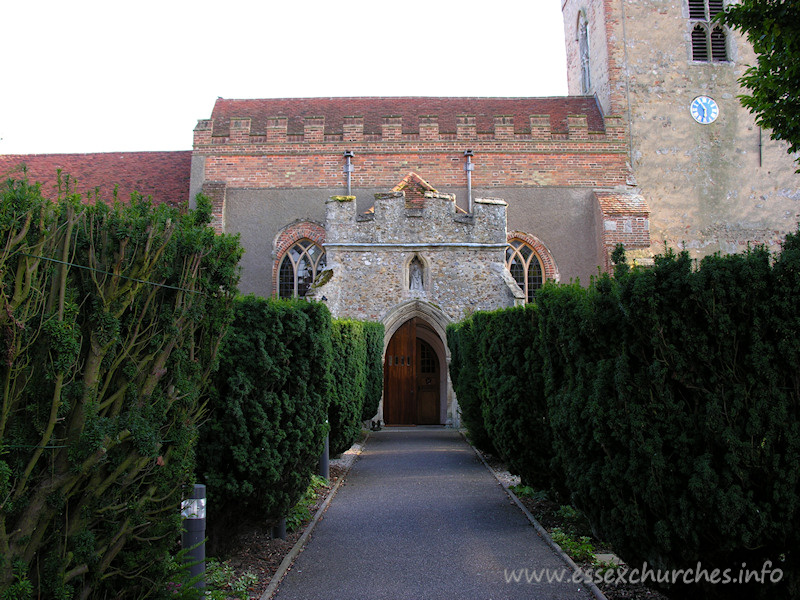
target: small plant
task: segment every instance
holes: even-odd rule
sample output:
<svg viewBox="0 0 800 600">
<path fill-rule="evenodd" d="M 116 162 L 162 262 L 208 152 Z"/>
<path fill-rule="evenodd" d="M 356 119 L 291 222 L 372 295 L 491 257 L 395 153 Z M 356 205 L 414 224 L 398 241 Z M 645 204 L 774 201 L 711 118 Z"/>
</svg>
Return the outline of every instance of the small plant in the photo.
<svg viewBox="0 0 800 600">
<path fill-rule="evenodd" d="M 216 558 L 207 558 L 205 562 L 205 571 L 202 576 L 205 581 L 205 586 L 202 590 L 195 587 L 197 578 L 189 578 L 187 566 L 184 560 L 183 550 L 177 556 L 171 560 L 170 569 L 174 573 L 167 585 L 168 594 L 171 599 L 178 600 L 228 600 L 233 597 L 242 600 L 246 600 L 250 598 L 249 590 L 258 583 L 258 577 L 249 571 L 237 576 L 229 561 L 220 561 Z"/>
<path fill-rule="evenodd" d="M 293 532 L 312 517 L 311 509 L 315 504 L 317 495 L 320 490 L 328 486 L 328 481 L 317 475 L 313 475 L 310 483 L 303 496 L 291 510 L 289 514 L 286 518 L 286 523 L 287 531 Z"/>
<path fill-rule="evenodd" d="M 14 582 L 8 587 L 0 593 L 0 600 L 30 600 L 33 596 L 33 585 L 27 576 L 26 567 L 23 561 L 15 562 L 13 571 L 14 575 Z"/>
<path fill-rule="evenodd" d="M 249 589 L 258 583 L 258 577 L 251 572 L 246 572 L 238 577 L 228 561 L 221 562 L 214 558 L 209 558 L 206 562 L 206 598 L 213 600 L 226 600 L 232 596 L 241 600 L 249 600 Z"/>
<path fill-rule="evenodd" d="M 594 563 L 595 572 L 602 577 L 607 571 L 615 572 L 622 566 L 618 563 L 613 561 L 601 561 L 595 560 Z"/>
<path fill-rule="evenodd" d="M 563 522 L 570 525 L 572 529 L 581 532 L 588 532 L 590 529 L 590 524 L 584 513 L 569 505 L 563 505 L 553 513 L 563 521 Z"/>
<path fill-rule="evenodd" d="M 588 536 L 582 536 L 576 541 L 571 535 L 556 527 L 550 533 L 552 540 L 561 547 L 564 552 L 577 562 L 594 561 L 594 555 L 595 551 Z"/>
<path fill-rule="evenodd" d="M 526 497 L 538 501 L 542 501 L 547 500 L 547 492 L 543 490 L 538 490 L 526 485 L 519 484 L 508 488 L 515 494 L 520 497 Z"/>
</svg>

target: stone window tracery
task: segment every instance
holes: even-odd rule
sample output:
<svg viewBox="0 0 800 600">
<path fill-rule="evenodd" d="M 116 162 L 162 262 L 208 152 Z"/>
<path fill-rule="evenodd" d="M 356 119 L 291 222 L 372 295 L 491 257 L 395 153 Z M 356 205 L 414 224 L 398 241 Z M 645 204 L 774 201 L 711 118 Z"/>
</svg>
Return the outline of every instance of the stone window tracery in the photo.
<svg viewBox="0 0 800 600">
<path fill-rule="evenodd" d="M 506 250 L 506 266 L 514 279 L 525 294 L 526 301 L 531 303 L 537 290 L 542 286 L 544 279 L 544 272 L 541 259 L 536 251 L 527 243 L 519 239 L 511 239 Z"/>
<path fill-rule="evenodd" d="M 727 39 L 725 28 L 721 25 L 712 23 L 714 17 L 724 9 L 723 0 L 688 0 L 689 14 L 689 21 L 691 28 L 691 40 L 692 60 L 699 62 L 728 62 Z"/>
<path fill-rule="evenodd" d="M 318 273 L 324 269 L 326 262 L 325 251 L 310 239 L 301 239 L 292 245 L 283 256 L 278 271 L 278 296 L 282 298 L 303 297 L 307 294 Z"/>
</svg>

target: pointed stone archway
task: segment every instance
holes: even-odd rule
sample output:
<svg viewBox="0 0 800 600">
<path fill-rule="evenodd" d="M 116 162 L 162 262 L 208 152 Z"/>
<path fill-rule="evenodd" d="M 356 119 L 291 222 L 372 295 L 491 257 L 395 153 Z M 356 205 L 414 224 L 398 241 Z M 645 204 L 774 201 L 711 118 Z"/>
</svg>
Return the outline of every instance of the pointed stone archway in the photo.
<svg viewBox="0 0 800 600">
<path fill-rule="evenodd" d="M 458 425 L 458 412 L 449 378 L 448 368 L 450 356 L 446 341 L 446 327 L 449 320 L 443 312 L 434 306 L 421 300 L 411 300 L 394 307 L 383 320 L 385 328 L 384 349 L 384 393 L 378 417 L 389 425 L 406 425 L 429 424 Z"/>
</svg>

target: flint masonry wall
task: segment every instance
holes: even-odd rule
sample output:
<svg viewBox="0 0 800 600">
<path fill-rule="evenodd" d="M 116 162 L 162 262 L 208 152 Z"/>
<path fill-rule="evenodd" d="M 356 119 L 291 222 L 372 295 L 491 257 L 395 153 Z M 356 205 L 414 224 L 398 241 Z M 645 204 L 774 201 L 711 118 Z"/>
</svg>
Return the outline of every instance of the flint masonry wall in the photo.
<svg viewBox="0 0 800 600">
<path fill-rule="evenodd" d="M 383 320 L 392 308 L 407 300 L 418 299 L 433 305 L 455 322 L 475 310 L 490 310 L 513 305 L 523 296 L 503 265 L 506 243 L 506 204 L 503 200 L 475 199 L 473 215 L 457 214 L 454 199 L 451 195 L 427 193 L 423 208 L 408 208 L 403 191 L 376 195 L 373 215 L 358 214 L 354 197 L 335 197 L 327 202 L 327 235 L 325 247 L 329 264 L 314 295 L 319 299 L 323 297 L 335 316 Z M 408 266 L 416 256 L 423 265 L 422 289 L 413 289 Z"/>
</svg>

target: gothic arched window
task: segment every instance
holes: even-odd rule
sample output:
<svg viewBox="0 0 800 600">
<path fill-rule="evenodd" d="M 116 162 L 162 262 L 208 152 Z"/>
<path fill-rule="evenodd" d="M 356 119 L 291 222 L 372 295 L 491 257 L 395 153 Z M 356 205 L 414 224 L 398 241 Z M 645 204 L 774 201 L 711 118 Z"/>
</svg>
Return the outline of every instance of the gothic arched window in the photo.
<svg viewBox="0 0 800 600">
<path fill-rule="evenodd" d="M 692 60 L 700 62 L 724 62 L 728 61 L 727 43 L 725 29 L 720 25 L 711 23 L 715 16 L 724 10 L 723 0 L 688 0 L 691 31 Z"/>
<path fill-rule="evenodd" d="M 308 239 L 301 239 L 290 247 L 281 260 L 278 273 L 278 297 L 283 298 L 302 297 L 307 294 L 318 273 L 325 268 L 325 252 L 320 246 Z"/>
<path fill-rule="evenodd" d="M 532 302 L 536 291 L 542 286 L 544 278 L 541 259 L 531 246 L 522 240 L 511 239 L 506 250 L 506 266 L 514 279 L 525 294 L 526 302 Z"/>
</svg>

